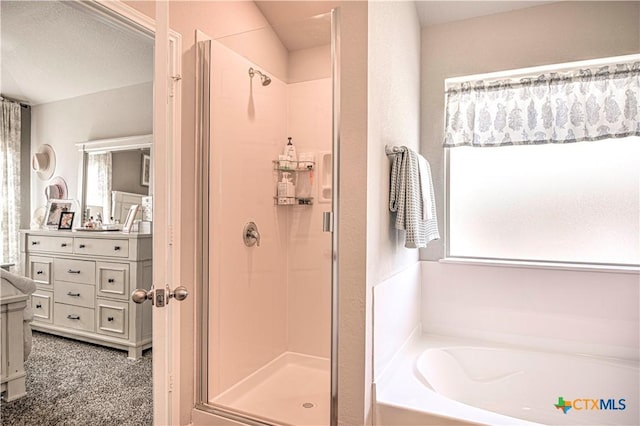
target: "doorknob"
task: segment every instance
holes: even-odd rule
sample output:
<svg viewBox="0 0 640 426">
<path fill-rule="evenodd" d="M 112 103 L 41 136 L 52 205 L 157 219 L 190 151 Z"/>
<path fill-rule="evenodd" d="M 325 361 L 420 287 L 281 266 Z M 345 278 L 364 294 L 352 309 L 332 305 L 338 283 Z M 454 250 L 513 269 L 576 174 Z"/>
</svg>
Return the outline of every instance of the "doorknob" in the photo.
<svg viewBox="0 0 640 426">
<path fill-rule="evenodd" d="M 153 288 L 149 291 L 142 289 L 137 289 L 132 293 L 131 298 L 133 302 L 140 304 L 150 299 L 153 306 L 162 307 L 169 303 L 170 299 L 174 299 L 178 301 L 181 301 L 187 298 L 188 294 L 188 290 L 183 286 L 176 287 L 172 292 L 167 284 L 166 289 L 160 289 L 154 290 Z"/>
<path fill-rule="evenodd" d="M 169 299 L 174 298 L 178 301 L 181 301 L 187 298 L 188 294 L 188 290 L 184 286 L 180 286 L 176 287 L 174 291 L 170 291 L 168 285 L 167 287 L 168 292 L 169 296 Z"/>
<path fill-rule="evenodd" d="M 153 289 L 148 291 L 143 289 L 137 289 L 132 293 L 131 297 L 132 301 L 138 304 L 140 304 L 147 300 L 152 300 L 152 304 L 153 302 Z"/>
</svg>

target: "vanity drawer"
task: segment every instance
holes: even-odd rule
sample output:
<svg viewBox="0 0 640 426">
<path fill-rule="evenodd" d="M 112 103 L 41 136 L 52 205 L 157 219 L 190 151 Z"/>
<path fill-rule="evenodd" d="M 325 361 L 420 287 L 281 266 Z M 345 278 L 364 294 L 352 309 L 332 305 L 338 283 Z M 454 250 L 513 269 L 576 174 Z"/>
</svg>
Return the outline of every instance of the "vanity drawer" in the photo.
<svg viewBox="0 0 640 426">
<path fill-rule="evenodd" d="M 97 332 L 103 334 L 121 338 L 128 338 L 128 311 L 129 307 L 128 303 L 109 301 L 98 299 L 97 302 Z"/>
<path fill-rule="evenodd" d="M 83 254 L 101 256 L 110 256 L 115 257 L 128 258 L 129 254 L 129 243 L 128 239 L 119 239 L 75 238 L 74 243 L 74 252 L 77 254 Z"/>
<path fill-rule="evenodd" d="M 59 326 L 94 332 L 95 326 L 94 309 L 63 304 L 55 302 L 54 307 L 54 324 Z"/>
<path fill-rule="evenodd" d="M 89 261 L 69 259 L 54 259 L 54 275 L 55 281 L 60 281 L 80 283 L 91 284 L 95 284 L 95 261 Z"/>
<path fill-rule="evenodd" d="M 124 264 L 97 262 L 97 268 L 98 272 L 97 276 L 98 296 L 110 297 L 119 299 L 128 300 L 130 291 L 129 290 L 129 264 Z"/>
<path fill-rule="evenodd" d="M 55 300 L 57 302 L 73 305 L 93 308 L 95 299 L 95 286 L 84 284 L 56 281 L 54 290 Z"/>
<path fill-rule="evenodd" d="M 59 253 L 73 253 L 73 237 L 61 236 L 50 236 L 28 235 L 27 238 L 27 250 L 31 252 L 34 251 L 41 251 Z"/>
<path fill-rule="evenodd" d="M 29 272 L 30 276 L 37 284 L 42 285 L 51 285 L 51 276 L 53 259 L 51 258 L 29 256 Z"/>
<path fill-rule="evenodd" d="M 31 297 L 31 304 L 35 321 L 51 323 L 53 320 L 52 314 L 53 310 L 53 293 L 46 291 L 37 290 Z"/>
</svg>

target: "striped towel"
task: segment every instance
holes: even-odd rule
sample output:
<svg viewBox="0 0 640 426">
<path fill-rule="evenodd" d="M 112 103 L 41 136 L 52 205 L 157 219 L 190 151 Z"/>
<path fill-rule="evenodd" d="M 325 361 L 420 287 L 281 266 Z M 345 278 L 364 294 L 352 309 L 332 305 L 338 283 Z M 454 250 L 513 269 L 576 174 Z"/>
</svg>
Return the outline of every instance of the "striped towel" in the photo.
<svg viewBox="0 0 640 426">
<path fill-rule="evenodd" d="M 425 248 L 428 242 L 440 238 L 437 223 L 435 200 L 429 162 L 411 149 L 403 146 L 394 154 L 392 163 L 389 208 L 391 212 L 396 212 L 395 229 L 405 230 L 405 248 Z"/>
</svg>

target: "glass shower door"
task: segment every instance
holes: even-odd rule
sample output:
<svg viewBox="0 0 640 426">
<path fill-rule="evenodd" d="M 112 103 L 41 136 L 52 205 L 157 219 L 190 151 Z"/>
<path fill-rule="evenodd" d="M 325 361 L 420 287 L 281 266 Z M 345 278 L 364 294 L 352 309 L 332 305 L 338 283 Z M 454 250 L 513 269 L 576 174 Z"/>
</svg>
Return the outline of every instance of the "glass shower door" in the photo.
<svg viewBox="0 0 640 426">
<path fill-rule="evenodd" d="M 331 32 L 331 13 L 276 27 L 267 27 L 214 40 L 201 34 L 198 49 L 201 99 L 199 113 L 203 185 L 206 201 L 201 207 L 206 238 L 201 241 L 202 253 L 208 261 L 203 270 L 202 281 L 207 282 L 200 308 L 202 319 L 200 360 L 204 373 L 200 386 L 203 402 L 220 414 L 270 424 L 330 424 L 331 401 L 332 291 L 332 234 L 323 230 L 323 213 L 332 211 L 333 92 Z M 306 36 L 309 44 L 293 46 L 286 33 L 311 28 L 314 35 Z M 285 157 L 285 147 L 289 137 L 296 149 L 296 158 Z M 290 184 L 286 196 L 278 189 L 285 183 Z"/>
</svg>

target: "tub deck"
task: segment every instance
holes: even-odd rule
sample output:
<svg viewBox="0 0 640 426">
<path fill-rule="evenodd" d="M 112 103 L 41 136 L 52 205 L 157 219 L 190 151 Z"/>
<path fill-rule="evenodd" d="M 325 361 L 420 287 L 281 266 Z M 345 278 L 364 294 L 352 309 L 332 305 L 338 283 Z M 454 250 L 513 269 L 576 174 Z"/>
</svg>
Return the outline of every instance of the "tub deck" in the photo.
<svg viewBox="0 0 640 426">
<path fill-rule="evenodd" d="M 417 335 L 410 339 L 394 358 L 384 371 L 374 387 L 375 406 L 374 424 L 380 425 L 517 425 L 564 424 L 584 424 L 591 416 L 596 425 L 602 423 L 589 413 L 573 411 L 566 416 L 562 413 L 554 413 L 553 403 L 559 395 L 549 395 L 549 412 L 542 417 L 536 417 L 526 412 L 528 407 L 510 407 L 509 411 L 518 417 L 496 413 L 448 398 L 435 392 L 418 368 L 418 360 L 429 349 L 471 347 L 513 350 L 517 348 L 479 341 L 475 342 L 465 339 L 428 335 Z M 628 412 L 606 413 L 611 415 L 606 424 L 638 424 L 638 407 L 631 401 L 632 395 L 627 395 Z M 620 364 L 637 370 L 637 362 L 620 360 Z M 607 395 L 570 395 L 574 398 L 589 397 L 614 397 Z M 527 417 L 541 423 L 525 420 Z M 524 410 L 521 417 L 518 410 Z"/>
</svg>

